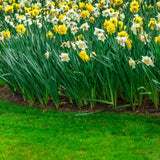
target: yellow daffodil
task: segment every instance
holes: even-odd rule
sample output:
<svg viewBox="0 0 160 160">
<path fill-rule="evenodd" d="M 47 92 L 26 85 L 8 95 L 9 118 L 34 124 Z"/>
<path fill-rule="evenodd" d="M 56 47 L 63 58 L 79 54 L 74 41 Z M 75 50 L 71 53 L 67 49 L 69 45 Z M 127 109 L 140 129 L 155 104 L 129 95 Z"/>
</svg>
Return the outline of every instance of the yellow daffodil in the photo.
<svg viewBox="0 0 160 160">
<path fill-rule="evenodd" d="M 20 34 L 24 34 L 26 30 L 25 26 L 22 24 L 19 25 L 15 27 L 16 31 Z"/>
<path fill-rule="evenodd" d="M 89 56 L 87 54 L 85 50 L 83 52 L 82 50 L 79 54 L 79 56 L 83 61 L 84 62 L 90 61 L 89 60 Z"/>
<path fill-rule="evenodd" d="M 58 28 L 58 33 L 62 35 L 63 35 L 67 34 L 67 30 L 68 28 L 63 24 L 64 25 L 59 25 Z"/>
<path fill-rule="evenodd" d="M 53 34 L 50 30 L 46 35 L 47 39 L 49 37 L 51 40 L 53 38 Z"/>
<path fill-rule="evenodd" d="M 89 11 L 87 10 L 83 10 L 81 13 L 81 18 L 82 16 L 85 20 L 88 16 L 89 18 Z"/>
<path fill-rule="evenodd" d="M 5 39 L 11 38 L 11 35 L 9 29 L 5 30 L 7 31 L 3 31 L 3 35 Z"/>
</svg>

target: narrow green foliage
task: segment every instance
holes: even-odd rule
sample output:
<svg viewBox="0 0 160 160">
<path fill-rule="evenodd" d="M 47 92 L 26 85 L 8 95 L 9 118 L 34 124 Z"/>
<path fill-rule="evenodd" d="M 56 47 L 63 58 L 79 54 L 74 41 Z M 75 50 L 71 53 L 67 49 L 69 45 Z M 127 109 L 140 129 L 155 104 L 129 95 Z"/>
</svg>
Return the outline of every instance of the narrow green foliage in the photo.
<svg viewBox="0 0 160 160">
<path fill-rule="evenodd" d="M 160 72 L 160 52 L 159 21 L 160 17 L 159 12 L 160 7 L 156 0 L 127 2 L 128 1 L 102 1 L 98 0 L 92 2 L 78 3 L 82 1 L 68 2 L 64 5 L 57 1 L 52 3 L 41 1 L 37 5 L 35 0 L 24 4 L 25 7 L 21 6 L 20 14 L 15 3 L 12 11 L 7 9 L 6 5 L 2 5 L 3 9 L 0 12 L 0 25 L 3 24 L 0 30 L 0 77 L 8 86 L 13 94 L 18 91 L 33 105 L 38 100 L 42 106 L 46 106 L 51 99 L 58 108 L 62 100 L 77 104 L 80 109 L 84 105 L 89 105 L 92 109 L 98 102 L 110 104 L 115 108 L 118 104 L 119 100 L 135 109 L 135 105 L 141 106 L 144 97 L 148 97 L 154 104 L 157 109 L 159 104 Z M 8 5 L 13 5 L 9 1 Z M 20 25 L 22 29 L 18 29 Z"/>
</svg>

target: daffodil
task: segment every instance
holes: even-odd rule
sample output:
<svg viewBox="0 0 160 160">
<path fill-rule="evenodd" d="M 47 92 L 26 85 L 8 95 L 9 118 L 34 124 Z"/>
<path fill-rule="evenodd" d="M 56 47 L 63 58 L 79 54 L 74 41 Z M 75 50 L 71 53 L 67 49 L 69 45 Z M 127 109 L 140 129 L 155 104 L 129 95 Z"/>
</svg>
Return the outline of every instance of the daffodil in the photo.
<svg viewBox="0 0 160 160">
<path fill-rule="evenodd" d="M 85 62 L 89 61 L 89 56 L 87 54 L 85 50 L 84 50 L 79 53 L 79 57 Z"/>
<path fill-rule="evenodd" d="M 134 69 L 136 64 L 134 60 L 130 57 L 129 58 L 129 64 L 132 68 L 133 69 Z"/>
<path fill-rule="evenodd" d="M 67 30 L 68 28 L 63 24 L 64 25 L 59 25 L 58 28 L 58 33 L 62 35 L 63 35 L 67 34 Z"/>
<path fill-rule="evenodd" d="M 146 56 L 142 56 L 142 60 L 141 61 L 148 66 L 150 66 L 154 67 L 153 61 L 152 61 L 150 57 Z"/>
<path fill-rule="evenodd" d="M 70 58 L 69 59 L 69 54 L 67 53 L 61 53 L 60 58 L 61 56 L 61 61 L 64 61 L 69 62 Z"/>
<path fill-rule="evenodd" d="M 24 34 L 26 30 L 25 26 L 22 24 L 19 25 L 15 27 L 16 31 L 20 34 Z"/>
<path fill-rule="evenodd" d="M 48 60 L 50 53 L 47 51 L 44 55 Z"/>
<path fill-rule="evenodd" d="M 85 42 L 81 40 L 77 41 L 76 40 L 76 45 L 77 45 L 79 49 L 84 50 L 88 48 Z"/>
</svg>

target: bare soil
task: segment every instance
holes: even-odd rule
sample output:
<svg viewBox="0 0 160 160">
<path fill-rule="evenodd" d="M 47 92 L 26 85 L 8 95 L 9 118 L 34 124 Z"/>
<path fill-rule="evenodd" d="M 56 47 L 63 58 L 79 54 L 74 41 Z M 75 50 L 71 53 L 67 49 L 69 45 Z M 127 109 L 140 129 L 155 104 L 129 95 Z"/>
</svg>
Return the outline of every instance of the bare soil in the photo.
<svg viewBox="0 0 160 160">
<path fill-rule="evenodd" d="M 36 102 L 32 106 L 35 107 L 39 107 L 44 109 L 44 110 L 48 109 L 52 109 L 65 112 L 85 113 L 107 112 L 122 113 L 137 114 L 141 114 L 150 115 L 154 117 L 160 117 L 160 106 L 159 104 L 158 109 L 156 109 L 152 101 L 147 99 L 146 96 L 143 101 L 143 105 L 139 107 L 136 107 L 134 111 L 132 108 L 133 107 L 127 107 L 110 111 L 106 111 L 107 109 L 111 109 L 112 107 L 112 106 L 107 104 L 97 103 L 94 108 L 90 108 L 90 106 L 88 105 L 84 105 L 81 109 L 74 103 L 72 104 L 70 103 L 66 100 L 65 102 L 61 102 L 61 103 L 58 109 L 56 107 L 53 102 L 54 101 L 49 101 L 48 105 L 44 107 L 41 106 L 40 103 Z M 26 106 L 31 106 L 30 104 L 27 100 L 24 100 L 21 94 L 17 92 L 15 95 L 12 95 L 11 91 L 9 89 L 6 85 L 0 87 L 0 99 L 4 101 L 6 101 L 6 100 L 11 102 L 14 104 L 22 105 L 28 107 Z M 120 99 L 118 101 L 118 106 L 123 105 L 127 104 L 126 103 Z"/>
</svg>

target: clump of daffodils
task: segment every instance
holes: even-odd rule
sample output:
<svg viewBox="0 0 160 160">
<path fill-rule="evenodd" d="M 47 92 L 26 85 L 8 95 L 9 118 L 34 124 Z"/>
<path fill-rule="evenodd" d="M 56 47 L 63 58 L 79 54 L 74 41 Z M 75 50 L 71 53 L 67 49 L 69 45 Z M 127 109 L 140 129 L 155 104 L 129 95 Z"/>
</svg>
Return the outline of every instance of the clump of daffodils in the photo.
<svg viewBox="0 0 160 160">
<path fill-rule="evenodd" d="M 26 91 L 21 92 L 25 98 L 31 101 L 38 100 L 43 104 L 47 105 L 48 100 L 52 99 L 57 107 L 61 104 L 60 93 L 67 97 L 70 102 L 74 102 L 80 106 L 89 103 L 93 107 L 96 100 L 103 101 L 105 99 L 105 103 L 112 104 L 116 107 L 117 99 L 122 98 L 131 103 L 132 106 L 141 105 L 143 96 L 138 96 L 145 93 L 140 88 L 145 88 L 146 92 L 151 94 L 149 96 L 158 107 L 159 93 L 156 87 L 152 87 L 154 82 L 159 82 L 159 70 L 160 66 L 158 62 L 160 58 L 160 2 L 156 2 L 150 4 L 143 0 L 132 0 L 128 1 L 124 0 L 55 0 L 36 1 L 28 0 L 0 0 L 0 48 L 2 48 L 0 56 L 1 69 L 0 70 L 2 76 L 5 75 L 4 79 L 7 83 L 11 84 L 10 88 L 19 90 L 28 87 L 27 94 Z M 22 63 L 22 74 L 26 72 L 26 67 L 28 68 L 27 73 L 34 74 L 38 76 L 30 76 L 31 81 L 36 82 L 40 82 L 35 85 L 31 85 L 23 82 L 21 74 L 15 72 L 18 59 L 18 64 Z M 16 74 L 10 80 L 10 72 Z M 21 80 L 21 86 L 18 84 Z M 141 79 L 139 82 L 139 76 Z"/>
<path fill-rule="evenodd" d="M 98 0 L 96 3 L 92 0 L 87 1 L 89 2 L 75 1 L 60 1 L 56 0 L 55 2 L 48 0 L 44 3 L 38 2 L 32 4 L 31 1 L 21 0 L 17 1 L 13 0 L 6 1 L 0 0 L 0 13 L 4 14 L 4 21 L 1 25 L 2 27 L 4 22 L 5 26 L 9 26 L 8 29 L 1 30 L 0 35 L 0 41 L 8 40 L 12 38 L 12 30 L 16 30 L 17 34 L 27 34 L 35 35 L 31 31 L 32 27 L 35 26 L 42 31 L 41 33 L 45 30 L 44 34 L 41 35 L 45 36 L 48 42 L 54 39 L 59 44 L 60 49 L 64 50 L 60 56 L 62 61 L 69 61 L 69 51 L 74 51 L 78 53 L 80 58 L 86 63 L 89 59 L 87 53 L 92 51 L 96 45 L 96 43 L 92 44 L 92 37 L 96 38 L 99 44 L 105 45 L 112 41 L 112 40 L 119 44 L 125 51 L 127 47 L 131 51 L 136 42 L 134 40 L 134 36 L 141 41 L 145 45 L 152 44 L 152 41 L 160 45 L 160 37 L 159 33 L 160 29 L 160 13 L 159 13 L 155 17 L 147 12 L 152 12 L 155 6 L 160 11 L 160 2 L 156 2 L 156 6 L 148 5 L 144 2 L 139 0 L 133 0 L 129 2 L 126 2 L 122 0 Z M 132 68 L 135 68 L 135 62 L 130 56 L 129 63 Z M 145 63 L 147 65 L 146 61 L 148 60 L 150 65 L 152 65 L 150 59 L 146 57 L 143 57 L 141 62 Z M 49 55 L 49 52 L 45 53 L 45 55 L 48 59 Z M 94 52 L 89 57 L 95 57 Z M 147 14 L 145 15 L 141 12 L 142 10 Z M 131 17 L 126 17 L 128 13 Z M 96 56 L 100 53 L 96 52 Z"/>
</svg>

